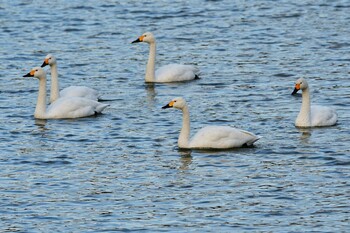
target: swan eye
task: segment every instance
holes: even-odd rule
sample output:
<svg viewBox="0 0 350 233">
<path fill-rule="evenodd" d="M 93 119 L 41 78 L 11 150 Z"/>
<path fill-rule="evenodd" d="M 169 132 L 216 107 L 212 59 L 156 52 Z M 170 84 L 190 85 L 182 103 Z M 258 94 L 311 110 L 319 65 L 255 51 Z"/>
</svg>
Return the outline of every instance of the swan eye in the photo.
<svg viewBox="0 0 350 233">
<path fill-rule="evenodd" d="M 302 82 L 299 83 L 302 84 Z"/>
<path fill-rule="evenodd" d="M 39 69 L 34 70 L 37 72 L 38 70 Z"/>
</svg>

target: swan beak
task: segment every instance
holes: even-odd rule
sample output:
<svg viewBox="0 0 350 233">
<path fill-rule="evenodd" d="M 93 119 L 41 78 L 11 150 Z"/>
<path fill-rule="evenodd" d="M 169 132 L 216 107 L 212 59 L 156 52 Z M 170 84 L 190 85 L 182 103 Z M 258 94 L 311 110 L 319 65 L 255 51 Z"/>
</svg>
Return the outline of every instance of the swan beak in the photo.
<svg viewBox="0 0 350 233">
<path fill-rule="evenodd" d="M 140 38 L 137 39 L 130 43 L 135 43 L 142 42 L 138 39 Z"/>
<path fill-rule="evenodd" d="M 30 72 L 23 76 L 24 77 L 34 77 L 34 72 L 36 71 L 32 70 Z"/>
<path fill-rule="evenodd" d="M 171 108 L 173 107 L 174 101 L 172 101 L 166 105 L 162 107 L 162 109 Z"/>
<path fill-rule="evenodd" d="M 140 36 L 140 37 L 132 42 L 130 43 L 134 43 L 143 42 L 143 40 L 144 36 Z"/>
<path fill-rule="evenodd" d="M 42 65 L 40 66 L 42 67 L 46 67 L 44 66 L 48 65 L 48 59 L 45 59 Z"/>
<path fill-rule="evenodd" d="M 291 94 L 291 95 L 295 95 L 299 90 L 295 88 Z"/>
<path fill-rule="evenodd" d="M 298 83 L 299 84 L 295 84 L 295 87 L 292 93 L 292 95 L 295 95 L 300 89 L 300 84 Z"/>
<path fill-rule="evenodd" d="M 168 104 L 164 106 L 163 105 L 162 109 L 170 108 L 172 107 Z"/>
</svg>

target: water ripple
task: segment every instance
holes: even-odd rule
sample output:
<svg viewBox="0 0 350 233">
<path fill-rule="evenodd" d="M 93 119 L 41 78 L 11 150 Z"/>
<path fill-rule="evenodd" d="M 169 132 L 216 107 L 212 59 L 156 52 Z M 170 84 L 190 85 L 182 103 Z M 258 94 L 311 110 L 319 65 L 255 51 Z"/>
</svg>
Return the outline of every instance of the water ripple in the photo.
<svg viewBox="0 0 350 233">
<path fill-rule="evenodd" d="M 37 2 L 14 0 L 0 3 L 1 25 L 0 45 L 3 51 L 0 56 L 1 82 L 0 170 L 1 232 L 87 232 L 136 231 L 209 232 L 215 229 L 221 232 L 267 231 L 272 232 L 346 232 L 348 228 L 349 158 L 349 69 L 349 4 L 341 0 L 322 3 L 311 1 L 282 1 L 277 5 L 267 1 L 190 1 L 176 0 L 169 2 L 122 1 L 92 2 L 80 1 L 47 2 L 39 6 Z M 72 120 L 35 120 L 33 116 L 37 96 L 38 80 L 21 78 L 31 67 L 40 65 L 48 52 L 57 55 L 61 88 L 73 85 L 85 85 L 99 89 L 110 106 L 101 116 Z M 182 112 L 160 109 L 174 97 L 183 95 L 190 104 L 192 134 L 207 124 L 230 125 L 249 130 L 263 137 L 253 147 L 222 151 L 212 150 L 182 150 L 177 147 L 177 139 L 182 123 Z M 133 45 L 129 43 L 145 31 L 153 31 L 157 38 L 157 67 L 170 63 L 196 64 L 200 69 L 200 79 L 190 83 L 144 85 L 144 74 L 149 51 L 146 44 Z M 336 127 L 309 129 L 298 129 L 293 125 L 301 104 L 301 95 L 290 96 L 297 77 L 308 77 L 312 90 L 312 102 L 336 107 L 340 121 Z"/>
</svg>

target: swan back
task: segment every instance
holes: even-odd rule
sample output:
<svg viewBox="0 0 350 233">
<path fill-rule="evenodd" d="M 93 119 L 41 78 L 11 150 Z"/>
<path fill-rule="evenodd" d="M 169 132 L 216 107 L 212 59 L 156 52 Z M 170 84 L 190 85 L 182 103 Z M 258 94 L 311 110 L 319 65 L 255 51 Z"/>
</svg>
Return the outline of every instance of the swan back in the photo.
<svg viewBox="0 0 350 233">
<path fill-rule="evenodd" d="M 100 96 L 98 92 L 95 90 L 91 88 L 84 86 L 70 86 L 60 91 L 60 96 L 63 97 L 81 97 L 96 101 L 98 101 Z"/>
<path fill-rule="evenodd" d="M 316 127 L 321 126 L 331 126 L 336 124 L 337 120 L 337 114 L 335 109 L 331 107 L 325 106 L 324 106 L 315 105 L 311 106 L 311 125 Z"/>
<path fill-rule="evenodd" d="M 227 126 L 206 126 L 198 131 L 191 140 L 189 144 L 190 148 L 204 148 L 225 149 L 239 147 L 246 145 L 250 146 L 256 141 L 261 138 L 249 132 L 231 127 Z"/>
<path fill-rule="evenodd" d="M 198 68 L 192 65 L 174 64 L 171 64 L 163 66 L 156 70 L 155 76 L 156 82 L 176 82 L 189 81 L 194 79 L 199 76 L 195 74 L 198 73 Z"/>
<path fill-rule="evenodd" d="M 54 102 L 50 105 L 47 111 L 47 118 L 50 119 L 74 118 L 77 118 L 91 116 L 102 112 L 108 105 L 92 100 L 84 98 L 78 97 L 61 97 Z"/>
</svg>

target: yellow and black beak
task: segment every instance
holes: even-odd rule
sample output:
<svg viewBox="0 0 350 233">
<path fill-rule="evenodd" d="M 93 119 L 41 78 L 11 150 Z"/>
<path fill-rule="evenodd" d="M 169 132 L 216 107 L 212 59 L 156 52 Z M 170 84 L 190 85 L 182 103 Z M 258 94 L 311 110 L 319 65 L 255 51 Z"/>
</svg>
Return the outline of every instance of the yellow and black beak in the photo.
<svg viewBox="0 0 350 233">
<path fill-rule="evenodd" d="M 295 87 L 292 93 L 292 95 L 295 95 L 300 89 L 300 84 L 298 83 L 294 85 L 296 86 Z"/>
<path fill-rule="evenodd" d="M 42 67 L 44 67 L 49 64 L 48 62 L 48 58 L 47 60 L 46 58 L 41 66 Z"/>
<path fill-rule="evenodd" d="M 174 101 L 172 101 L 166 105 L 162 107 L 162 109 L 171 108 L 173 107 Z"/>
<path fill-rule="evenodd" d="M 140 36 L 140 37 L 132 42 L 130 43 L 134 43 L 143 42 L 143 40 L 144 36 Z"/>
<path fill-rule="evenodd" d="M 24 77 L 34 77 L 34 75 L 35 71 L 33 70 L 30 71 L 30 72 L 23 76 Z"/>
</svg>

